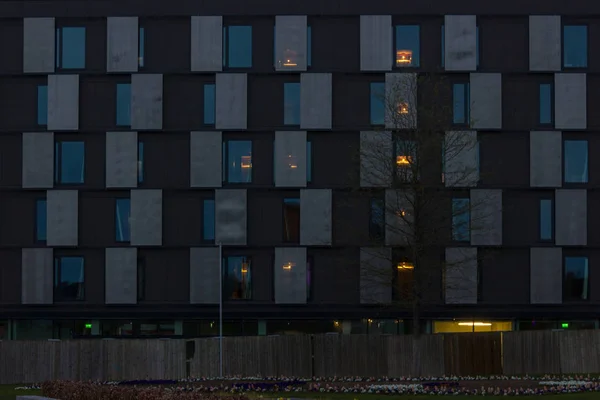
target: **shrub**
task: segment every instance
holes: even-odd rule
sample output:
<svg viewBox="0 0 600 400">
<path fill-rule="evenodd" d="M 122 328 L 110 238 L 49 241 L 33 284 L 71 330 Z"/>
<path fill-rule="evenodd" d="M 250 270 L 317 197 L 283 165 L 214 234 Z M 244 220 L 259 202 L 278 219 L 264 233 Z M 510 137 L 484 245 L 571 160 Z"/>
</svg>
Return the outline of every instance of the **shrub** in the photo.
<svg viewBox="0 0 600 400">
<path fill-rule="evenodd" d="M 197 391 L 184 391 L 167 388 L 128 386 L 106 385 L 90 382 L 60 381 L 49 381 L 42 384 L 41 389 L 44 396 L 56 399 L 65 400 L 180 400 L 248 400 L 248 396 L 232 394 L 223 395 L 216 393 L 209 393 Z"/>
</svg>

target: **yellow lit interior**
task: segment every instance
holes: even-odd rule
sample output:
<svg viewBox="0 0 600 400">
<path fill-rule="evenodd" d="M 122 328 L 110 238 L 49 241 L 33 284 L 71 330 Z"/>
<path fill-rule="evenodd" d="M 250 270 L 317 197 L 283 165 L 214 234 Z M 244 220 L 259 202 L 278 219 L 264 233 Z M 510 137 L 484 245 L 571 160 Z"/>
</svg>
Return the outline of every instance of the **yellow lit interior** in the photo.
<svg viewBox="0 0 600 400">
<path fill-rule="evenodd" d="M 412 64 L 412 50 L 397 50 L 396 55 L 396 65 L 399 66 L 408 65 Z"/>
<path fill-rule="evenodd" d="M 289 49 L 286 49 L 284 53 L 284 59 L 282 65 L 286 67 L 293 67 L 297 66 L 296 57 L 296 52 Z"/>
<path fill-rule="evenodd" d="M 242 156 L 241 159 L 241 168 L 252 168 L 252 162 L 251 155 L 247 155 L 249 156 Z"/>
<path fill-rule="evenodd" d="M 405 262 L 401 262 L 397 264 L 397 269 L 400 270 L 413 270 L 414 268 L 414 264 L 412 263 Z"/>
<path fill-rule="evenodd" d="M 396 157 L 396 164 L 399 166 L 405 166 L 410 165 L 411 160 L 412 162 L 412 157 L 410 156 L 400 155 Z"/>
<path fill-rule="evenodd" d="M 292 268 L 295 264 L 291 262 L 288 262 L 284 264 L 282 268 L 285 270 L 291 270 Z"/>
<path fill-rule="evenodd" d="M 241 273 L 244 274 L 248 272 L 248 263 L 244 262 L 243 264 L 242 262 Z"/>
<path fill-rule="evenodd" d="M 402 209 L 397 211 L 396 210 L 396 215 L 399 216 L 403 217 L 407 215 L 407 214 L 406 210 Z"/>
<path fill-rule="evenodd" d="M 290 154 L 289 156 L 288 154 L 289 168 L 294 169 L 298 168 L 297 167 L 297 165 L 295 161 L 295 157 Z"/>
<path fill-rule="evenodd" d="M 408 108 L 408 104 L 406 103 L 400 103 L 398 106 L 398 113 L 401 114 L 408 114 L 409 112 Z"/>
<path fill-rule="evenodd" d="M 434 321 L 433 326 L 433 333 L 457 333 L 480 332 L 489 332 L 512 331 L 512 323 L 509 321 L 488 321 L 476 320 L 474 321 Z"/>
</svg>

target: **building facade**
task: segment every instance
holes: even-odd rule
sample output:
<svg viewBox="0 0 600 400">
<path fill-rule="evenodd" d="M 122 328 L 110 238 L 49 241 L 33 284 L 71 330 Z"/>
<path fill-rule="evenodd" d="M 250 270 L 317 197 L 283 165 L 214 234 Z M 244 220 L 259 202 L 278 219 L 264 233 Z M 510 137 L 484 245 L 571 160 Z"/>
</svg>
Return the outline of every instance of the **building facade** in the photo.
<svg viewBox="0 0 600 400">
<path fill-rule="evenodd" d="M 222 0 L 217 2 L 124 0 L 119 2 L 59 0 L 50 2 L 0 1 L 0 276 L 0 337 L 14 339 L 83 336 L 208 336 L 217 334 L 221 281 L 225 335 L 291 333 L 410 333 L 411 307 L 382 304 L 393 301 L 392 287 L 381 286 L 384 302 L 369 301 L 361 272 L 369 249 L 381 246 L 372 233 L 382 224 L 373 209 L 374 185 L 364 180 L 369 168 L 357 155 L 374 134 L 386 130 L 386 113 L 375 93 L 396 79 L 436 73 L 447 78 L 451 117 L 446 135 L 460 133 L 477 141 L 477 152 L 461 153 L 459 162 L 478 171 L 477 180 L 466 185 L 438 184 L 463 203 L 485 194 L 491 213 L 485 220 L 489 235 L 450 234 L 440 254 L 440 263 L 463 251 L 485 256 L 468 263 L 459 287 L 447 287 L 443 267 L 439 272 L 439 283 L 420 313 L 425 332 L 597 327 L 600 292 L 600 234 L 593 205 L 600 201 L 600 168 L 591 156 L 599 147 L 600 114 L 593 112 L 600 103 L 600 57 L 591 50 L 600 38 L 600 4 L 593 2 L 576 3 L 505 1 L 492 4 L 467 0 L 405 3 L 383 0 L 334 2 L 330 1 Z M 382 268 L 401 270 L 391 258 Z M 386 240 L 385 252 L 398 245 Z M 436 177 L 442 176 L 442 155 Z"/>
</svg>

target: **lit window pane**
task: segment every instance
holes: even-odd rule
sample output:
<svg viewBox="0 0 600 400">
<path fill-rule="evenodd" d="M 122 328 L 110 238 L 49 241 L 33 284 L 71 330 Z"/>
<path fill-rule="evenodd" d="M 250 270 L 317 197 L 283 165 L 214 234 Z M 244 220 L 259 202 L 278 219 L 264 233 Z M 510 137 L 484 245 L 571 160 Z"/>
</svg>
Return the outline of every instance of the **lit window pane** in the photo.
<svg viewBox="0 0 600 400">
<path fill-rule="evenodd" d="M 420 62 L 420 27 L 417 25 L 400 25 L 395 27 L 395 34 L 396 46 L 395 61 L 396 67 L 418 67 Z"/>
<path fill-rule="evenodd" d="M 565 172 L 564 170 L 565 182 L 570 183 L 588 183 L 588 143 L 584 140 L 568 140 L 564 142 L 564 164 Z"/>
<path fill-rule="evenodd" d="M 383 125 L 384 123 L 385 109 L 384 105 L 385 89 L 385 84 L 381 82 L 374 82 L 370 84 L 370 121 L 371 125 Z"/>
<path fill-rule="evenodd" d="M 86 30 L 82 27 L 64 27 L 62 30 L 62 44 L 61 48 L 62 52 L 61 63 L 60 67 L 64 69 L 85 69 L 85 52 Z"/>
<path fill-rule="evenodd" d="M 300 83 L 284 83 L 284 125 L 300 125 Z"/>
<path fill-rule="evenodd" d="M 578 25 L 564 26 L 563 35 L 564 59 L 564 68 L 583 68 L 587 67 L 587 55 L 588 51 L 587 46 L 587 26 L 583 25 Z"/>
</svg>

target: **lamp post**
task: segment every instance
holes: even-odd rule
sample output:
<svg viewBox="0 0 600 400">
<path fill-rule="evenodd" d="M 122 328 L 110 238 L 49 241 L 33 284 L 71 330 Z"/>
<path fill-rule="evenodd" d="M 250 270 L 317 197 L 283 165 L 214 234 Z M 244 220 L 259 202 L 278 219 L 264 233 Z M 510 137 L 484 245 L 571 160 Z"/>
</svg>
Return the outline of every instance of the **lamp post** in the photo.
<svg viewBox="0 0 600 400">
<path fill-rule="evenodd" d="M 222 245 L 219 241 L 219 303 L 219 377 L 223 379 L 223 280 L 223 266 Z"/>
</svg>

